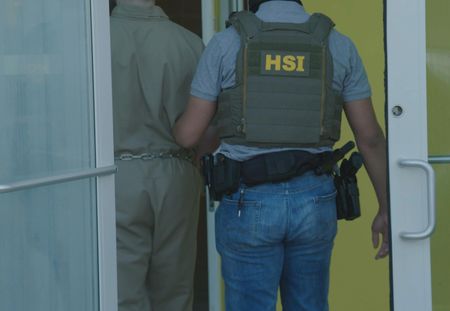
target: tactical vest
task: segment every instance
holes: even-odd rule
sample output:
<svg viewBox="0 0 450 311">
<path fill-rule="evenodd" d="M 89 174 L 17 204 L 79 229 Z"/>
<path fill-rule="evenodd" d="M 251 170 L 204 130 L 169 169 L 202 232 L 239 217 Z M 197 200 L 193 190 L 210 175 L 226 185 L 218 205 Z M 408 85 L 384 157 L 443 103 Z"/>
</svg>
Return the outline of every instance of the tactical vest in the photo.
<svg viewBox="0 0 450 311">
<path fill-rule="evenodd" d="M 236 83 L 234 87 L 222 91 L 218 99 L 218 109 L 214 122 L 219 129 L 222 140 L 230 144 L 265 147 L 308 147 L 331 146 L 340 138 L 340 126 L 343 102 L 340 96 L 332 90 L 333 72 L 333 64 L 328 44 L 328 37 L 335 24 L 323 14 L 313 14 L 306 23 L 299 24 L 289 23 L 267 23 L 260 20 L 252 12 L 242 11 L 232 16 L 230 22 L 240 35 L 241 46 L 236 63 Z"/>
</svg>

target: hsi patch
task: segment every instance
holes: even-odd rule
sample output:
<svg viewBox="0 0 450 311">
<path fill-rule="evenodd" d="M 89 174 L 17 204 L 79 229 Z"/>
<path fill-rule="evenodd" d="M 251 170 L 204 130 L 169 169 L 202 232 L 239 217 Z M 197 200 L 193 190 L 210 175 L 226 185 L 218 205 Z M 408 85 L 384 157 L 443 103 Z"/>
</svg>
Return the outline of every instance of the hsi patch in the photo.
<svg viewBox="0 0 450 311">
<path fill-rule="evenodd" d="M 260 73 L 264 75 L 302 76 L 309 76 L 310 58 L 310 53 L 295 52 L 275 51 L 261 51 L 261 68 Z"/>
</svg>

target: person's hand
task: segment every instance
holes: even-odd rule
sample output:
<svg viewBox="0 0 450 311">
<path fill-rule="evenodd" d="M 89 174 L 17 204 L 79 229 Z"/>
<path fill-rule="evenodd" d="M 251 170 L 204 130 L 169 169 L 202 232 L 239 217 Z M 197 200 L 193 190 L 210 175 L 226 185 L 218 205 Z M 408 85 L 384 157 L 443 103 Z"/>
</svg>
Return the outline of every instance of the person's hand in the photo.
<svg viewBox="0 0 450 311">
<path fill-rule="evenodd" d="M 377 254 L 374 259 L 380 259 L 386 257 L 389 253 L 389 224 L 387 212 L 378 212 L 374 219 L 372 223 L 372 241 L 374 249 L 379 247 Z M 381 247 L 380 244 L 380 234 L 381 236 Z"/>
<path fill-rule="evenodd" d="M 217 129 L 211 126 L 209 126 L 199 142 L 196 149 L 197 161 L 201 161 L 200 160 L 204 155 L 212 153 L 220 146 L 220 140 L 218 134 Z"/>
</svg>

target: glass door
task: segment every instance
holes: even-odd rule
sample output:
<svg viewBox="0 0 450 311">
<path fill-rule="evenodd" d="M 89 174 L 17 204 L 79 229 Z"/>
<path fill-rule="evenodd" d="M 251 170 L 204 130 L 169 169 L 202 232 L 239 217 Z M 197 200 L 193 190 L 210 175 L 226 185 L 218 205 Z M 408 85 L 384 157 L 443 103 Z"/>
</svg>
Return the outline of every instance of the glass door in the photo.
<svg viewBox="0 0 450 311">
<path fill-rule="evenodd" d="M 0 310 L 73 311 L 116 310 L 115 223 L 112 138 L 112 114 L 111 110 L 109 24 L 107 3 L 102 1 L 7 0 L 2 3 L 0 14 L 0 232 L 2 238 L 0 244 Z"/>
<path fill-rule="evenodd" d="M 450 12 L 450 3 L 445 0 L 426 1 L 422 0 L 406 1 L 387 2 L 388 93 L 389 97 L 388 112 L 392 242 L 392 289 L 394 310 L 427 311 L 439 311 L 450 310 L 450 271 L 447 266 L 450 261 L 449 243 L 450 239 L 450 229 L 446 222 L 450 216 L 449 200 L 450 172 L 450 148 L 449 127 L 450 109 L 448 102 L 450 95 L 450 43 L 446 38 L 450 23 L 447 17 Z"/>
</svg>

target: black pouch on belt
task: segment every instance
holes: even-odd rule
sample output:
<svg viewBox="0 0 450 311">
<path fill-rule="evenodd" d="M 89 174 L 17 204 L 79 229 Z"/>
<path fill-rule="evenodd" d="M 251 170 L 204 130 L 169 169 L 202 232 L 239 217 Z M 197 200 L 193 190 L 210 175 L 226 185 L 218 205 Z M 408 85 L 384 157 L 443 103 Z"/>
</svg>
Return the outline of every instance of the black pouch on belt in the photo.
<svg viewBox="0 0 450 311">
<path fill-rule="evenodd" d="M 214 157 L 214 164 L 212 167 L 212 181 L 211 186 L 214 200 L 220 200 L 224 194 L 230 194 L 234 192 L 238 189 L 240 180 L 240 163 L 226 157 L 221 154 Z"/>
<path fill-rule="evenodd" d="M 314 155 L 308 152 L 293 150 L 291 151 L 284 151 L 259 155 L 256 157 L 246 161 L 241 164 L 241 176 L 244 183 L 250 186 L 270 182 L 279 182 L 288 180 L 293 177 L 298 176 L 311 169 L 313 164 Z"/>
</svg>

